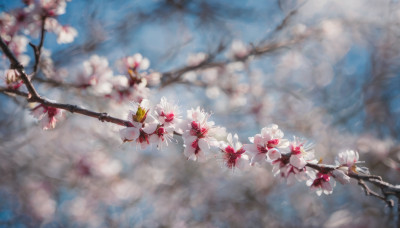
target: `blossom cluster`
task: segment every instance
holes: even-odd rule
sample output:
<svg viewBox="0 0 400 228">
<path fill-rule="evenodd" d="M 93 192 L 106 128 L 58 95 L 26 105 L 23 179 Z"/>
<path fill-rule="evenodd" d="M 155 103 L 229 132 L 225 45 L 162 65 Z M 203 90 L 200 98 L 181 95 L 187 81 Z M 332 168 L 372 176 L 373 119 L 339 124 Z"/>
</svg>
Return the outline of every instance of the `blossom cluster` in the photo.
<svg viewBox="0 0 400 228">
<path fill-rule="evenodd" d="M 144 99 L 147 98 L 150 92 L 148 86 L 153 86 L 160 83 L 161 74 L 157 72 L 149 72 L 145 71 L 149 68 L 150 63 L 147 58 L 143 58 L 141 54 L 137 53 L 131 56 L 125 57 L 119 60 L 115 64 L 121 74 L 115 75 L 109 64 L 108 60 L 104 57 L 96 55 L 91 56 L 89 60 L 83 62 L 83 67 L 76 79 L 75 84 L 82 89 L 88 89 L 92 94 L 108 97 L 117 102 L 130 101 L 140 102 Z"/>
<path fill-rule="evenodd" d="M 159 150 L 164 144 L 166 147 L 175 135 L 182 135 L 185 156 L 191 160 L 204 161 L 211 157 L 219 157 L 223 159 L 225 165 L 231 169 L 237 168 L 241 169 L 247 165 L 252 166 L 265 162 L 271 164 L 274 175 L 286 180 L 289 185 L 297 181 L 306 181 L 307 185 L 319 195 L 323 194 L 331 194 L 337 179 L 342 185 L 350 182 L 349 173 L 367 172 L 364 168 L 357 167 L 359 156 L 357 152 L 352 150 L 342 151 L 336 158 L 336 166 L 332 169 L 314 169 L 311 165 L 318 165 L 318 161 L 314 157 L 314 151 L 311 144 L 296 137 L 292 140 L 285 139 L 284 134 L 278 126 L 273 124 L 263 128 L 259 134 L 249 138 L 250 144 L 240 144 L 238 134 L 227 134 L 224 128 L 217 126 L 210 119 L 210 114 L 199 108 L 188 110 L 186 119 L 182 119 L 179 115 L 179 110 L 177 106 L 169 102 L 163 97 L 160 103 L 153 108 L 148 100 L 133 104 L 133 109 L 129 112 L 128 119 L 131 125 L 120 130 L 121 139 L 125 142 L 134 142 L 144 148 L 151 145 L 156 145 Z"/>
<path fill-rule="evenodd" d="M 29 35 L 36 38 L 40 33 L 42 26 L 43 20 L 45 20 L 45 29 L 49 32 L 54 32 L 57 36 L 57 41 L 59 44 L 72 42 L 77 35 L 77 30 L 69 25 L 61 25 L 58 21 L 56 17 L 65 13 L 66 5 L 69 0 L 30 0 L 24 1 L 25 7 L 16 9 L 9 12 L 4 12 L 0 13 L 0 35 L 5 41 L 22 64 L 25 65 L 29 62 L 29 57 L 22 53 L 26 52 L 29 41 L 26 35 Z"/>
<path fill-rule="evenodd" d="M 275 123 L 263 128 L 260 133 L 248 138 L 250 143 L 246 144 L 241 143 L 237 134 L 227 134 L 225 128 L 218 126 L 213 122 L 209 120 L 211 115 L 198 107 L 187 111 L 187 118 L 182 117 L 178 106 L 168 101 L 164 96 L 158 105 L 153 106 L 148 99 L 143 99 L 139 102 L 133 102 L 127 118 L 129 125 L 120 130 L 119 134 L 123 142 L 133 142 L 142 149 L 153 146 L 160 150 L 165 147 L 174 140 L 174 135 L 182 136 L 184 148 L 183 152 L 187 159 L 198 161 L 204 161 L 211 157 L 218 157 L 223 159 L 225 165 L 231 169 L 237 168 L 242 169 L 247 165 L 252 166 L 266 162 L 272 165 L 272 173 L 291 184 L 296 181 L 306 181 L 307 185 L 319 195 L 332 193 L 337 180 L 342 184 L 350 183 L 349 173 L 368 173 L 367 168 L 356 166 L 360 163 L 358 152 L 351 150 L 341 152 L 337 155 L 335 169 L 314 169 L 312 165 L 318 165 L 318 161 L 314 157 L 314 151 L 311 144 L 296 137 L 292 140 L 285 139 L 282 131 Z M 62 114 L 60 109 L 49 107 L 41 104 L 32 109 L 32 115 L 39 119 L 43 129 L 53 129 L 57 120 Z"/>
<path fill-rule="evenodd" d="M 119 59 L 115 64 L 120 74 L 115 75 L 106 58 L 96 55 L 91 56 L 89 60 L 83 62 L 83 67 L 76 78 L 75 84 L 82 89 L 86 89 L 94 94 L 104 96 L 116 101 L 121 102 L 129 100 L 133 102 L 133 108 L 129 112 L 128 117 L 129 125 L 118 132 L 123 142 L 134 142 L 143 149 L 154 144 L 160 150 L 173 141 L 175 135 L 182 136 L 184 148 L 183 152 L 187 159 L 198 161 L 204 161 L 211 157 L 221 157 L 228 168 L 243 168 L 247 164 L 252 166 L 266 162 L 273 166 L 272 171 L 274 175 L 286 180 L 288 184 L 298 181 L 306 181 L 307 185 L 319 194 L 331 194 L 336 180 L 343 184 L 350 183 L 349 173 L 368 172 L 365 168 L 357 166 L 359 157 L 357 152 L 350 150 L 339 153 L 336 159 L 336 165 L 334 169 L 314 169 L 311 165 L 317 165 L 318 161 L 314 157 L 314 151 L 311 145 L 296 137 L 292 140 L 284 139 L 284 134 L 278 126 L 274 124 L 262 128 L 260 133 L 249 138 L 249 143 L 245 144 L 241 143 L 237 134 L 227 134 L 225 128 L 217 126 L 210 119 L 211 115 L 199 107 L 188 110 L 186 118 L 181 118 L 178 106 L 169 102 L 163 97 L 160 103 L 153 107 L 147 98 L 150 92 L 148 87 L 160 83 L 161 74 L 156 72 L 147 72 L 151 62 L 139 53 Z M 0 14 L 0 34 L 20 62 L 25 66 L 29 61 L 29 57 L 25 54 L 29 40 L 25 35 L 38 36 L 43 26 L 46 31 L 55 33 L 59 44 L 72 42 L 77 35 L 77 30 L 67 25 L 60 25 L 57 20 L 57 16 L 64 14 L 67 0 L 24 0 L 25 7 L 9 12 Z M 248 89 L 241 87 L 228 87 L 221 85 L 215 86 L 216 75 L 228 74 L 243 69 L 243 65 L 234 63 L 222 68 L 212 68 L 202 72 L 203 76 L 210 85 L 224 89 L 233 95 L 239 97 L 246 93 Z M 58 118 L 62 117 L 62 110 L 39 103 L 30 113 L 40 121 L 40 125 L 44 129 L 54 128 Z M 251 52 L 250 48 L 240 41 L 234 40 L 227 56 L 231 59 L 239 62 L 246 59 Z M 5 73 L 7 86 L 17 90 L 22 84 L 19 72 L 15 69 L 10 69 Z M 188 57 L 187 66 L 194 67 L 206 63 L 209 57 L 206 53 L 198 53 Z M 50 67 L 41 66 L 46 77 L 56 74 L 52 64 L 49 52 L 44 51 L 42 55 Z M 84 173 L 86 165 L 83 159 L 80 163 Z M 231 81 L 236 77 L 225 77 Z M 208 94 L 212 97 L 211 87 Z M 222 83 L 227 85 L 239 83 Z"/>
<path fill-rule="evenodd" d="M 40 121 L 40 123 L 41 127 L 45 130 L 49 129 L 53 129 L 55 127 L 57 120 L 58 117 L 59 119 L 62 115 L 62 110 L 57 108 L 51 107 L 42 104 L 38 104 L 35 108 L 32 109 L 31 113 L 34 117 Z"/>
</svg>

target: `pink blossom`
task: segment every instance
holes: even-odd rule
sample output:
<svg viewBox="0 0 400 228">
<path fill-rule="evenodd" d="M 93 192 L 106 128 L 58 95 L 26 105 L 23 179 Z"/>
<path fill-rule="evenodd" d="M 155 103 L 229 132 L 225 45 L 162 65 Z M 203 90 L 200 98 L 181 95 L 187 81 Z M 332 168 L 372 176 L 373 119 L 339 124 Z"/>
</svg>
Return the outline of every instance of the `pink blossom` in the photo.
<svg viewBox="0 0 400 228">
<path fill-rule="evenodd" d="M 349 167 L 349 168 L 353 166 L 358 162 L 359 156 L 358 152 L 353 150 L 347 150 L 339 153 L 336 157 L 335 161 L 337 165 L 345 166 Z"/>
<path fill-rule="evenodd" d="M 295 140 L 291 143 L 290 148 L 290 155 L 291 153 L 290 160 L 290 164 L 299 169 L 300 169 L 304 168 L 308 161 L 309 162 L 317 162 L 315 161 L 314 160 L 314 150 L 312 149 L 310 144 L 305 144 L 304 142 L 300 142 L 299 140 L 295 138 Z"/>
<path fill-rule="evenodd" d="M 245 144 L 243 148 L 247 151 L 251 158 L 251 166 L 258 162 L 260 162 L 265 159 L 268 151 L 274 148 L 284 148 L 288 146 L 288 140 L 283 138 L 284 134 L 278 127 L 278 125 L 272 124 L 271 126 L 265 127 L 261 130 L 261 134 L 257 134 L 253 137 L 248 138 L 254 144 Z"/>
<path fill-rule="evenodd" d="M 307 179 L 307 177 L 309 174 L 309 170 L 305 167 L 308 162 L 315 163 L 314 156 L 314 152 L 311 148 L 311 146 L 303 143 L 296 139 L 291 143 L 289 148 L 284 148 L 280 151 L 277 149 L 270 149 L 267 154 L 268 160 L 272 162 L 273 168 L 273 172 L 275 176 L 279 174 L 281 178 L 287 179 L 287 183 L 290 184 L 294 183 L 294 180 L 302 181 Z"/>
<path fill-rule="evenodd" d="M 144 80 L 139 83 L 130 84 L 130 82 L 128 78 L 124 76 L 120 75 L 118 76 L 113 77 L 109 80 L 113 87 L 112 91 L 111 93 L 106 95 L 108 97 L 118 102 L 123 102 L 127 100 L 130 100 L 136 102 L 140 102 L 144 99 L 145 99 L 149 96 L 150 92 L 149 88 L 146 87 L 146 81 Z"/>
<path fill-rule="evenodd" d="M 154 117 L 149 114 L 150 110 L 150 105 L 149 100 L 145 99 L 140 103 L 133 103 L 134 109 L 129 111 L 128 118 L 131 124 L 131 126 L 120 130 L 120 134 L 121 138 L 124 142 L 128 141 L 132 141 L 136 140 L 136 142 L 140 144 L 142 148 L 144 148 L 151 143 L 150 140 L 150 136 L 155 133 L 159 125 L 158 121 Z"/>
<path fill-rule="evenodd" d="M 187 112 L 188 116 L 188 121 L 183 133 L 184 147 L 185 147 L 184 152 L 185 156 L 192 160 L 205 160 L 207 155 L 210 153 L 211 147 L 218 146 L 218 141 L 214 138 L 218 136 L 222 133 L 222 129 L 214 127 L 214 122 L 208 122 L 208 118 L 210 117 L 210 114 L 206 113 L 198 107 L 196 109 L 192 109 Z"/>
<path fill-rule="evenodd" d="M 9 47 L 14 54 L 17 58 L 20 63 L 25 66 L 26 65 L 28 64 L 30 59 L 28 55 L 22 54 L 27 51 L 27 46 L 29 42 L 29 41 L 25 36 L 21 36 L 17 35 L 19 36 L 14 36 L 8 44 Z"/>
<path fill-rule="evenodd" d="M 16 32 L 16 29 L 14 29 L 16 22 L 16 21 L 15 17 L 11 14 L 5 12 L 1 12 L 0 15 L 0 34 L 4 40 L 5 39 L 6 41 L 10 41 L 15 32 Z M 15 31 L 11 31 L 14 30 L 15 30 Z"/>
<path fill-rule="evenodd" d="M 61 15 L 65 13 L 66 4 L 66 0 L 40 0 L 40 5 L 47 15 L 48 16 L 54 16 Z"/>
<path fill-rule="evenodd" d="M 57 38 L 57 43 L 61 44 L 73 42 L 75 38 L 78 34 L 77 30 L 75 28 L 65 25 L 67 26 L 61 26 L 56 30 Z"/>
<path fill-rule="evenodd" d="M 55 126 L 58 118 L 62 116 L 62 111 L 63 110 L 52 107 L 46 106 L 42 104 L 39 104 L 39 105 L 32 109 L 31 114 L 40 121 L 40 123 L 41 127 L 45 130 L 49 129 L 53 129 Z"/>
<path fill-rule="evenodd" d="M 83 70 L 78 76 L 77 81 L 78 79 L 78 84 L 84 88 L 90 87 L 93 92 L 97 94 L 107 94 L 111 93 L 112 89 L 111 79 L 113 74 L 112 70 L 108 66 L 108 61 L 105 57 L 101 57 L 97 55 L 92 55 L 89 60 L 83 62 Z"/>
<path fill-rule="evenodd" d="M 148 84 L 148 85 L 152 86 L 156 86 L 156 85 L 160 84 L 161 80 L 160 80 L 162 76 L 162 74 L 158 72 L 152 72 L 148 74 L 145 74 L 142 76 L 144 80 L 146 80 Z"/>
<path fill-rule="evenodd" d="M 121 72 L 125 72 L 130 70 L 134 71 L 141 70 L 145 70 L 149 68 L 150 63 L 148 59 L 143 57 L 141 54 L 137 53 L 132 56 L 129 56 L 122 59 L 117 62 L 117 64 Z"/>
<path fill-rule="evenodd" d="M 238 136 L 236 133 L 232 138 L 232 134 L 228 134 L 227 139 L 228 142 L 221 145 L 220 148 L 223 153 L 223 157 L 225 165 L 229 168 L 232 169 L 237 167 L 238 169 L 243 168 L 243 167 L 246 163 L 244 162 L 248 160 L 248 159 L 247 155 L 246 155 L 241 143 L 238 140 Z"/>
<path fill-rule="evenodd" d="M 291 160 L 292 155 L 289 153 L 282 154 L 276 149 L 272 149 L 270 150 L 269 150 L 267 155 L 268 157 L 271 161 L 273 166 L 273 170 L 272 171 L 275 176 L 278 176 L 286 180 L 288 184 L 292 184 L 296 181 L 294 180 L 302 181 L 307 179 L 307 175 L 308 173 L 307 169 L 303 166 L 302 168 L 299 168 L 293 165 L 290 160 Z"/>
<path fill-rule="evenodd" d="M 45 22 L 45 29 L 50 32 L 56 33 L 61 29 L 62 25 L 60 25 L 58 21 L 56 20 L 58 19 L 52 18 L 47 18 Z"/>
<path fill-rule="evenodd" d="M 244 57 L 249 54 L 250 50 L 249 49 L 242 41 L 238 40 L 234 40 L 231 45 L 230 51 L 228 55 L 230 57 L 234 59 L 240 59 Z"/>
<path fill-rule="evenodd" d="M 161 100 L 160 104 L 159 104 L 155 107 L 155 111 L 156 115 L 157 116 L 160 123 L 164 126 L 168 128 L 171 128 L 179 133 L 182 133 L 182 120 L 180 116 L 179 108 L 178 106 L 168 102 L 166 98 L 162 96 Z"/>
<path fill-rule="evenodd" d="M 336 183 L 332 177 L 331 179 L 331 175 L 330 173 L 326 173 L 318 172 L 315 176 L 315 177 L 307 181 L 307 185 L 310 186 L 311 189 L 316 191 L 317 195 L 319 196 L 323 193 L 327 195 L 331 194 L 333 191 L 333 187 L 334 187 Z"/>
<path fill-rule="evenodd" d="M 187 65 L 190 66 L 196 66 L 200 64 L 206 60 L 208 56 L 206 53 L 204 53 L 200 52 L 200 53 L 193 54 L 189 55 L 189 56 L 187 60 Z"/>
</svg>

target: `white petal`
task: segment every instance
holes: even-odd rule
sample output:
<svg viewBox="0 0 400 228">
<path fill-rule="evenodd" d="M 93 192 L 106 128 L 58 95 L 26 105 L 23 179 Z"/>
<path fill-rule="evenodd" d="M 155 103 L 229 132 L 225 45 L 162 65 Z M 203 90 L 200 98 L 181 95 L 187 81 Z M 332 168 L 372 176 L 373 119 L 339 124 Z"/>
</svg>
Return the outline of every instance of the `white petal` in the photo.
<svg viewBox="0 0 400 228">
<path fill-rule="evenodd" d="M 303 157 L 300 155 L 292 155 L 290 158 L 290 164 L 294 166 L 299 169 L 305 168 L 303 167 L 307 164 Z"/>
<path fill-rule="evenodd" d="M 149 60 L 146 58 L 145 58 L 141 61 L 140 65 L 140 69 L 143 70 L 145 70 L 149 68 L 150 64 Z"/>
<path fill-rule="evenodd" d="M 145 133 L 150 134 L 155 133 L 153 132 L 157 129 L 158 123 L 145 123 L 145 125 L 142 129 Z"/>
<path fill-rule="evenodd" d="M 252 144 L 245 144 L 244 143 L 243 148 L 248 154 L 253 156 L 258 153 L 258 150 L 256 145 Z"/>
<path fill-rule="evenodd" d="M 209 152 L 210 150 L 210 146 L 208 142 L 204 139 L 199 139 L 198 144 L 199 147 L 205 154 Z"/>
<path fill-rule="evenodd" d="M 342 185 L 346 184 L 350 183 L 350 177 L 346 175 L 343 171 L 339 170 L 334 170 L 332 173 L 335 179 L 339 181 Z"/>
<path fill-rule="evenodd" d="M 265 160 L 265 154 L 259 153 L 257 154 L 256 155 L 252 157 L 251 161 L 251 165 L 254 165 L 256 163 L 260 163 L 264 158 Z"/>
<path fill-rule="evenodd" d="M 232 145 L 233 144 L 232 139 L 232 135 L 230 132 L 227 137 L 227 139 L 228 143 Z"/>
<path fill-rule="evenodd" d="M 129 127 L 127 128 L 121 129 L 119 132 L 122 140 L 127 140 L 131 141 L 136 140 L 139 136 L 140 132 L 138 128 L 133 127 Z"/>
<path fill-rule="evenodd" d="M 268 151 L 267 154 L 268 158 L 273 161 L 278 159 L 281 158 L 281 155 L 279 151 L 275 149 L 272 149 Z"/>
</svg>

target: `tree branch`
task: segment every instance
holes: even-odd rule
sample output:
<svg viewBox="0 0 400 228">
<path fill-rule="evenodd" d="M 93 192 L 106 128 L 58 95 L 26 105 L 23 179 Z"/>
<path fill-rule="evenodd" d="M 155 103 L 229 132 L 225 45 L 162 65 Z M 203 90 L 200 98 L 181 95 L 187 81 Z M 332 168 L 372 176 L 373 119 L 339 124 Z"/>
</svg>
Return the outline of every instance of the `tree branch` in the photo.
<svg viewBox="0 0 400 228">
<path fill-rule="evenodd" d="M 101 113 L 82 108 L 76 105 L 66 104 L 61 103 L 53 102 L 41 97 L 41 98 L 37 99 L 33 98 L 29 98 L 28 93 L 8 88 L 0 88 L 0 92 L 2 93 L 13 94 L 27 98 L 28 103 L 29 102 L 37 102 L 49 107 L 52 107 L 62 109 L 68 111 L 72 113 L 76 113 L 87 116 L 91 117 L 96 118 L 103 122 L 108 122 L 127 127 L 131 125 L 132 124 L 128 121 L 117 118 L 111 116 L 106 113 Z"/>
<path fill-rule="evenodd" d="M 47 17 L 46 16 L 42 16 L 41 32 L 39 45 L 37 46 L 32 43 L 29 43 L 29 44 L 33 49 L 34 50 L 35 62 L 33 69 L 32 75 L 31 79 L 33 80 L 36 76 L 38 71 L 38 67 L 40 63 L 41 51 L 42 48 L 44 43 L 45 33 L 45 22 Z"/>
<path fill-rule="evenodd" d="M 31 97 L 35 99 L 39 99 L 40 97 L 30 81 L 27 75 L 24 71 L 24 67 L 22 66 L 8 47 L 5 43 L 1 37 L 0 38 L 0 46 L 3 52 L 7 57 L 10 60 L 11 64 L 10 68 L 12 69 L 16 69 L 21 76 L 22 79 L 29 92 Z"/>
<path fill-rule="evenodd" d="M 0 44 L 1 48 L 10 61 L 13 69 L 17 69 L 20 74 L 22 79 L 27 87 L 29 92 L 29 94 L 20 91 L 7 88 L 0 88 L 0 92 L 7 93 L 13 93 L 17 95 L 26 97 L 28 102 L 37 102 L 42 104 L 46 106 L 53 107 L 61 109 L 66 110 L 72 113 L 77 113 L 99 119 L 100 121 L 105 122 L 109 122 L 123 126 L 131 126 L 130 122 L 125 120 L 120 119 L 110 116 L 106 113 L 100 113 L 92 111 L 79 107 L 75 105 L 58 103 L 50 101 L 45 98 L 41 97 L 37 92 L 26 74 L 22 65 L 18 61 L 4 42 L 2 38 L 0 38 Z"/>
<path fill-rule="evenodd" d="M 370 196 L 370 195 L 380 199 L 386 202 L 390 207 L 394 207 L 394 202 L 388 198 L 391 195 L 393 195 L 400 199 L 400 185 L 394 185 L 389 183 L 382 180 L 382 177 L 375 175 L 371 175 L 356 173 L 349 171 L 346 175 L 350 176 L 349 177 L 357 180 L 359 185 L 364 189 L 366 195 Z M 320 172 L 324 173 L 328 173 L 334 170 L 339 168 L 340 166 L 321 164 L 307 163 L 306 166 L 314 169 Z M 383 192 L 383 196 L 370 189 L 365 182 L 371 183 L 377 187 Z"/>
<path fill-rule="evenodd" d="M 165 87 L 171 84 L 180 80 L 182 75 L 188 72 L 196 70 L 212 68 L 213 67 L 223 66 L 230 63 L 239 62 L 245 62 L 250 58 L 256 56 L 260 56 L 270 52 L 272 52 L 285 47 L 296 44 L 300 42 L 306 38 L 306 36 L 300 36 L 295 39 L 287 41 L 279 42 L 273 42 L 257 47 L 253 47 L 249 52 L 249 53 L 241 58 L 231 59 L 223 61 L 211 61 L 215 56 L 210 57 L 205 60 L 199 64 L 195 66 L 186 66 L 172 71 L 164 72 L 162 75 L 163 81 L 161 87 Z"/>
</svg>

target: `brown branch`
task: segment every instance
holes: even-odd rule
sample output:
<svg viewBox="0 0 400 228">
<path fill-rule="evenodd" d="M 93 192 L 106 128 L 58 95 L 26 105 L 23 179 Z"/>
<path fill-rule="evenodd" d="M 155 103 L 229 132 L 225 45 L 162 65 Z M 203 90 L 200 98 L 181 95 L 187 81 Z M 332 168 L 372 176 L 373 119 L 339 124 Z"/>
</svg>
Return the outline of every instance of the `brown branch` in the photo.
<svg viewBox="0 0 400 228">
<path fill-rule="evenodd" d="M 120 119 L 110 116 L 106 113 L 100 113 L 92 111 L 79 107 L 75 105 L 67 104 L 63 104 L 50 101 L 45 98 L 41 97 L 36 91 L 25 72 L 23 67 L 18 61 L 4 42 L 2 38 L 0 38 L 0 44 L 1 48 L 5 54 L 11 62 L 11 68 L 17 69 L 21 76 L 21 77 L 29 91 L 29 94 L 20 91 L 7 88 L 1 88 L 0 92 L 11 93 L 22 96 L 26 97 L 28 102 L 37 102 L 42 104 L 46 106 L 53 107 L 61 109 L 66 110 L 72 113 L 77 113 L 99 119 L 100 121 L 105 122 L 109 122 L 123 126 L 131 126 L 130 122 L 125 120 Z"/>
<path fill-rule="evenodd" d="M 389 183 L 382 180 L 382 177 L 375 175 L 370 175 L 366 174 L 356 173 L 350 171 L 346 173 L 349 177 L 357 180 L 359 185 L 364 189 L 366 195 L 370 195 L 380 199 L 386 202 L 390 208 L 394 206 L 394 201 L 387 198 L 391 195 L 393 195 L 400 199 L 400 185 L 394 185 Z M 339 168 L 340 166 L 321 164 L 307 163 L 306 166 L 323 173 L 328 173 L 334 170 Z M 365 182 L 371 183 L 377 187 L 381 190 L 383 195 L 381 195 L 372 190 L 367 186 Z"/>
<path fill-rule="evenodd" d="M 35 89 L 24 70 L 23 66 L 18 61 L 0 36 L 0 46 L 4 53 L 8 58 L 10 60 L 12 69 L 17 69 L 29 92 L 29 94 L 18 90 L 7 88 L 0 88 L 0 93 L 11 94 L 15 94 L 26 98 L 28 102 L 37 102 L 49 107 L 59 108 L 70 112 L 96 118 L 103 122 L 108 122 L 127 127 L 132 126 L 129 121 L 124 120 L 110 116 L 106 113 L 102 113 L 96 112 L 79 107 L 75 105 L 58 103 L 49 100 L 40 96 Z M 382 180 L 380 176 L 360 174 L 349 171 L 347 175 L 352 178 L 358 180 L 359 185 L 364 189 L 366 195 L 371 195 L 385 201 L 389 206 L 393 207 L 394 205 L 393 201 L 388 199 L 389 195 L 393 195 L 400 199 L 400 185 L 393 185 Z M 229 62 L 229 60 L 226 62 L 211 62 L 205 61 L 198 66 L 192 67 L 186 67 L 179 70 L 174 73 L 170 74 L 178 76 L 174 79 L 179 79 L 179 76 L 186 72 L 203 67 L 209 67 L 221 64 L 225 64 Z M 254 49 L 246 56 L 238 61 L 244 61 L 254 55 L 260 55 L 286 45 L 272 44 L 272 45 Z M 340 166 L 321 164 L 308 163 L 305 165 L 320 172 L 327 173 L 339 168 Z M 382 196 L 370 189 L 365 182 L 368 182 L 380 188 L 384 196 Z M 176 136 L 181 134 L 175 132 Z"/>
<path fill-rule="evenodd" d="M 47 99 L 41 97 L 39 98 L 29 98 L 28 93 L 8 88 L 0 88 L 0 92 L 3 93 L 13 94 L 21 96 L 27 98 L 28 103 L 29 102 L 37 102 L 49 107 L 52 107 L 62 109 L 68 111 L 72 113 L 76 113 L 98 119 L 103 122 L 108 122 L 116 124 L 122 126 L 127 126 L 125 127 L 131 126 L 131 122 L 117 118 L 111 116 L 106 113 L 102 113 L 96 112 L 86 109 L 80 107 L 75 105 L 59 103 L 47 100 Z"/>
<path fill-rule="evenodd" d="M 239 62 L 244 62 L 253 57 L 261 56 L 268 53 L 275 51 L 288 46 L 296 44 L 300 42 L 306 38 L 306 36 L 302 36 L 295 39 L 287 41 L 279 42 L 274 42 L 264 45 L 258 47 L 254 47 L 250 50 L 248 54 L 240 58 L 231 59 L 223 61 L 212 61 L 214 56 L 208 58 L 199 64 L 195 66 L 188 66 L 182 67 L 176 70 L 162 73 L 163 82 L 161 87 L 165 87 L 173 83 L 181 80 L 181 76 L 186 73 L 191 71 L 210 68 L 214 67 L 223 66 L 230 63 Z"/>
<path fill-rule="evenodd" d="M 29 43 L 29 45 L 33 48 L 34 52 L 35 62 L 33 69 L 32 75 L 31 79 L 33 80 L 36 76 L 38 71 L 38 67 L 40 63 L 41 51 L 42 48 L 44 43 L 45 31 L 45 26 L 46 16 L 43 16 L 42 19 L 41 30 L 40 41 L 38 46 L 34 45 L 33 43 Z"/>
<path fill-rule="evenodd" d="M 0 38 L 0 47 L 9 60 L 10 60 L 11 64 L 10 68 L 12 69 L 16 69 L 21 76 L 22 79 L 29 92 L 31 97 L 36 99 L 40 97 L 30 81 L 27 75 L 24 71 L 24 67 L 22 66 L 8 47 L 5 43 L 1 37 Z"/>
<path fill-rule="evenodd" d="M 57 80 L 56 80 L 49 78 L 41 78 L 37 77 L 31 80 L 34 80 L 36 82 L 44 83 L 54 87 L 69 88 L 82 88 L 82 86 L 77 84 L 69 83 Z"/>
<path fill-rule="evenodd" d="M 13 89 L 9 88 L 0 88 L 0 92 L 6 94 L 14 94 L 20 96 L 22 96 L 28 98 L 28 93 Z"/>
<path fill-rule="evenodd" d="M 364 190 L 365 194 L 368 196 L 373 196 L 377 198 L 386 202 L 389 207 L 394 207 L 394 201 L 390 199 L 386 199 L 386 197 L 380 195 L 374 191 L 369 188 L 363 180 L 359 180 L 358 183 Z"/>
</svg>

